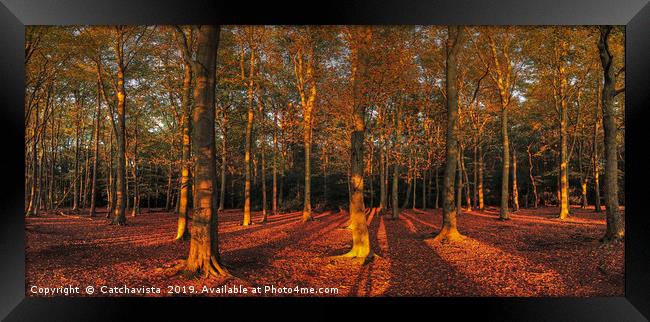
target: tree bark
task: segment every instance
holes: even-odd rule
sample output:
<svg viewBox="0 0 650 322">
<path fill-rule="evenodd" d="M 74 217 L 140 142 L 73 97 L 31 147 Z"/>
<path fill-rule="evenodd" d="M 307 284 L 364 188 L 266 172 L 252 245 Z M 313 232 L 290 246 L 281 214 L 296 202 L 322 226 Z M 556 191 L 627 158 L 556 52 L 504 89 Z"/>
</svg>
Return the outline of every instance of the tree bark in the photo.
<svg viewBox="0 0 650 322">
<path fill-rule="evenodd" d="M 244 197 L 243 226 L 247 226 L 252 224 L 251 213 L 251 202 L 250 198 L 251 182 L 251 157 L 252 135 L 253 122 L 254 118 L 253 97 L 254 78 L 253 77 L 255 70 L 255 50 L 251 47 L 250 62 L 250 66 L 248 78 L 248 104 L 247 119 L 245 137 L 245 155 L 244 159 L 245 167 L 245 178 Z"/>
<path fill-rule="evenodd" d="M 374 256 L 370 244 L 365 214 L 364 197 L 364 161 L 365 107 L 366 103 L 365 96 L 366 89 L 365 85 L 368 80 L 369 50 L 372 40 L 372 27 L 371 26 L 355 27 L 355 39 L 352 50 L 353 64 L 353 77 L 352 86 L 353 100 L 352 117 L 353 129 L 351 135 L 351 174 L 352 192 L 349 209 L 353 243 L 351 251 L 342 256 L 360 259 L 364 262 Z"/>
<path fill-rule="evenodd" d="M 444 171 L 443 188 L 443 221 L 441 230 L 434 239 L 434 241 L 452 241 L 462 237 L 457 228 L 457 210 L 454 204 L 454 177 L 456 173 L 456 166 L 458 162 L 458 106 L 457 75 L 457 59 L 460 48 L 462 46 L 464 30 L 460 25 L 448 28 L 448 37 L 446 47 L 447 58 L 446 63 L 446 94 L 447 123 L 446 146 L 446 163 Z"/>
<path fill-rule="evenodd" d="M 96 119 L 95 127 L 94 150 L 92 182 L 89 216 L 94 217 L 96 213 L 97 182 L 97 175 L 99 163 L 99 144 L 100 130 L 101 108 L 101 101 L 100 88 L 101 84 L 98 79 L 97 84 L 97 103 L 95 119 Z"/>
<path fill-rule="evenodd" d="M 623 218 L 619 212 L 618 187 L 617 142 L 616 143 L 617 129 L 615 114 L 614 99 L 618 92 L 615 88 L 616 78 L 613 63 L 613 54 L 610 50 L 609 45 L 609 38 L 612 28 L 611 26 L 600 26 L 600 36 L 598 45 L 601 63 L 603 68 L 604 83 L 602 91 L 602 100 L 603 122 L 605 149 L 605 177 L 606 217 L 607 227 L 605 236 L 603 238 L 604 241 L 624 240 L 625 231 Z"/>
<path fill-rule="evenodd" d="M 512 191 L 513 205 L 513 211 L 515 212 L 519 210 L 519 195 L 517 181 L 517 165 L 516 152 L 513 146 L 512 157 L 512 173 L 513 171 L 512 180 L 512 187 L 513 193 Z"/>
<path fill-rule="evenodd" d="M 178 44 L 183 54 L 184 65 L 183 84 L 181 100 L 181 106 L 183 113 L 181 120 L 182 139 L 181 166 L 181 177 L 179 190 L 178 211 L 177 234 L 174 240 L 187 240 L 189 232 L 187 226 L 189 207 L 189 195 L 192 184 L 190 176 L 191 160 L 191 139 L 190 134 L 192 130 L 192 106 L 191 102 L 193 70 L 191 59 L 185 50 L 189 50 L 188 45 L 184 42 Z M 185 39 L 185 33 L 181 30 L 177 30 L 177 34 L 181 39 Z"/>
<path fill-rule="evenodd" d="M 117 131 L 116 135 L 117 141 L 117 163 L 116 170 L 117 174 L 116 183 L 116 201 L 114 213 L 112 221 L 113 224 L 122 225 L 126 223 L 126 215 L 125 217 L 127 195 L 126 194 L 126 104 L 126 93 L 124 83 L 124 65 L 123 46 L 124 42 L 123 37 L 123 30 L 118 27 L 115 47 L 118 71 L 117 76 Z"/>
<path fill-rule="evenodd" d="M 194 90 L 194 108 L 192 118 L 193 123 L 192 136 L 192 148 L 196 157 L 195 177 L 196 187 L 196 198 L 197 203 L 193 205 L 194 209 L 190 227 L 191 235 L 189 254 L 186 263 L 186 269 L 191 272 L 207 276 L 223 276 L 229 274 L 220 263 L 217 228 L 216 193 L 216 172 L 215 153 L 216 149 L 214 133 L 215 129 L 215 111 L 214 104 L 216 51 L 218 46 L 220 26 L 198 26 L 197 60 L 192 64 L 196 78 L 196 86 Z"/>
</svg>

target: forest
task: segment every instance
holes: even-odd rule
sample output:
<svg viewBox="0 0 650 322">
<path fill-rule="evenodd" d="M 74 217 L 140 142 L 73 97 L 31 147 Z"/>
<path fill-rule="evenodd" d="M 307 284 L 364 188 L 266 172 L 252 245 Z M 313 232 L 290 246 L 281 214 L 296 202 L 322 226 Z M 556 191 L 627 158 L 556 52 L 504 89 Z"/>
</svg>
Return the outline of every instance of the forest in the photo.
<svg viewBox="0 0 650 322">
<path fill-rule="evenodd" d="M 158 26 L 27 26 L 25 32 L 25 148 L 26 283 L 29 297 L 31 286 L 99 285 L 162 288 L 164 295 L 216 295 L 196 292 L 204 286 L 304 286 L 337 291 L 309 293 L 318 296 L 622 296 L 624 288 L 625 146 L 625 28 L 617 26 Z M 287 291 L 266 293 L 274 296 L 301 295 Z M 125 296 L 119 292 L 98 295 Z"/>
</svg>

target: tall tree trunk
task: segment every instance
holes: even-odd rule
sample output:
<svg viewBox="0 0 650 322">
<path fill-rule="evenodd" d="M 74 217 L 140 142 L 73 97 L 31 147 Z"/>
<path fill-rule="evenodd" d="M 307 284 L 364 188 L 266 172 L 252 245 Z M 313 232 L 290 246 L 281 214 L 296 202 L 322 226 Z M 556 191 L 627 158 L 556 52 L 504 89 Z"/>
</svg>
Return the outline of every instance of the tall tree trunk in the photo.
<svg viewBox="0 0 650 322">
<path fill-rule="evenodd" d="M 533 196 L 534 200 L 533 207 L 538 209 L 539 199 L 537 192 L 537 187 L 535 178 L 533 174 L 532 154 L 530 150 L 530 145 L 528 145 L 527 150 L 528 155 L 529 171 L 529 176 L 532 188 Z"/>
<path fill-rule="evenodd" d="M 114 213 L 112 221 L 113 224 L 122 225 L 126 223 L 126 201 L 127 197 L 126 192 L 126 105 L 126 95 L 124 83 L 124 67 L 122 45 L 123 47 L 123 32 L 118 29 L 115 47 L 117 62 L 118 71 L 117 76 L 117 131 L 116 135 L 117 141 L 117 161 L 116 170 L 117 174 L 116 183 L 116 201 Z"/>
<path fill-rule="evenodd" d="M 218 210 L 221 211 L 224 209 L 225 202 L 226 186 L 226 179 L 227 157 L 227 121 L 227 110 L 224 108 L 222 112 L 222 126 L 223 124 L 222 133 L 223 137 L 221 143 L 221 178 L 220 185 L 219 206 Z"/>
<path fill-rule="evenodd" d="M 615 89 L 616 79 L 613 63 L 613 55 L 609 48 L 609 37 L 612 27 L 610 26 L 601 26 L 598 46 L 604 77 L 604 83 L 602 91 L 602 100 L 604 139 L 605 143 L 605 176 L 606 216 L 607 228 L 603 241 L 622 240 L 625 234 L 623 218 L 619 212 L 618 187 L 617 142 L 616 143 L 617 129 L 615 117 L 614 99 L 617 94 L 622 91 Z"/>
<path fill-rule="evenodd" d="M 435 189 L 436 193 L 435 196 L 435 201 L 434 207 L 435 209 L 439 209 L 439 203 L 440 197 L 439 199 L 440 194 L 439 183 L 439 168 L 440 167 L 436 166 L 435 177 Z"/>
<path fill-rule="evenodd" d="M 115 204 L 115 185 L 114 181 L 113 160 L 113 144 L 114 130 L 113 126 L 109 126 L 110 130 L 109 141 L 109 152 L 107 156 L 108 160 L 108 182 L 107 189 L 108 203 L 108 207 L 106 217 L 107 219 L 114 212 Z"/>
<path fill-rule="evenodd" d="M 277 179 L 277 162 L 278 164 L 277 155 L 278 148 L 277 127 L 277 110 L 274 109 L 273 118 L 273 166 L 272 175 L 273 179 L 272 188 L 272 214 L 276 216 L 278 212 Z"/>
<path fill-rule="evenodd" d="M 38 101 L 35 107 L 34 113 L 36 114 L 34 124 L 32 131 L 32 136 L 33 136 L 31 148 L 31 180 L 30 199 L 26 216 L 38 215 L 37 198 L 37 173 L 38 175 L 37 168 L 37 129 L 39 121 L 39 114 L 40 114 Z"/>
<path fill-rule="evenodd" d="M 478 168 L 479 168 L 477 163 L 478 161 L 478 138 L 475 138 L 474 142 L 473 153 L 473 160 L 472 164 L 473 172 L 473 205 L 472 203 L 473 208 L 477 209 L 478 207 Z"/>
<path fill-rule="evenodd" d="M 480 210 L 484 210 L 485 206 L 484 205 L 484 199 L 483 178 L 483 171 L 484 163 L 482 149 L 479 145 L 478 150 L 478 188 L 477 187 L 478 195 L 478 209 Z"/>
<path fill-rule="evenodd" d="M 458 214 L 462 214 L 462 190 L 463 186 L 462 167 L 462 144 L 459 144 L 459 149 L 457 161 L 457 167 L 456 178 L 457 182 L 456 187 L 457 191 L 456 192 L 456 206 L 457 212 Z"/>
<path fill-rule="evenodd" d="M 512 187 L 513 193 L 512 191 L 513 205 L 513 211 L 515 212 L 519 210 L 519 195 L 517 181 L 517 165 L 516 152 L 513 146 L 512 157 L 512 170 L 513 174 L 512 176 L 513 178 Z"/>
<path fill-rule="evenodd" d="M 425 210 L 427 206 L 426 202 L 427 200 L 427 190 L 428 192 L 427 185 L 427 171 L 425 168 L 422 173 L 422 210 Z"/>
<path fill-rule="evenodd" d="M 501 112 L 501 121 L 502 147 L 502 179 L 501 186 L 500 219 L 505 220 L 509 219 L 508 210 L 509 178 L 509 158 L 510 160 L 509 151 L 508 124 L 508 110 L 506 107 L 502 107 Z"/>
<path fill-rule="evenodd" d="M 398 219 L 399 217 L 400 209 L 398 201 L 399 171 L 399 164 L 398 155 L 400 147 L 400 141 L 401 129 L 402 122 L 400 122 L 401 112 L 399 104 L 396 107 L 394 119 L 394 127 L 396 130 L 394 133 L 395 139 L 394 147 L 395 159 L 394 157 L 392 184 L 391 190 L 392 215 L 391 219 Z"/>
<path fill-rule="evenodd" d="M 262 213 L 263 217 L 262 222 L 265 223 L 267 222 L 267 204 L 266 183 L 266 179 L 265 172 L 266 174 L 265 159 L 265 149 L 264 145 L 262 145 L 261 152 L 261 170 L 262 192 Z"/>
<path fill-rule="evenodd" d="M 100 88 L 101 84 L 99 80 L 97 82 L 97 103 L 95 119 L 96 119 L 95 127 L 94 150 L 92 182 L 91 194 L 90 207 L 89 213 L 90 217 L 94 217 L 96 213 L 97 182 L 97 175 L 99 163 L 99 141 L 100 133 L 101 105 L 101 101 Z"/>
<path fill-rule="evenodd" d="M 244 159 L 245 167 L 245 178 L 244 197 L 243 226 L 247 226 L 252 224 L 251 215 L 251 202 L 250 198 L 251 182 L 251 157 L 252 135 L 253 122 L 254 118 L 253 97 L 254 78 L 253 78 L 255 62 L 255 51 L 251 48 L 250 63 L 248 90 L 248 104 L 247 119 L 245 137 L 245 155 Z"/>
<path fill-rule="evenodd" d="M 137 122 L 138 120 L 137 115 L 134 121 L 135 122 L 134 133 L 134 145 L 133 166 L 132 170 L 134 179 L 133 182 L 133 186 L 134 193 L 133 200 L 133 204 L 131 216 L 135 217 L 140 211 L 140 194 L 138 180 L 139 175 L 138 170 L 138 126 Z"/>
<path fill-rule="evenodd" d="M 81 111 L 82 106 L 77 95 L 75 95 L 75 102 L 77 106 L 75 117 L 76 118 L 75 137 L 75 152 L 74 175 L 76 179 L 79 175 L 79 156 L 80 134 L 81 121 L 82 109 Z M 79 193 L 80 188 L 76 180 L 73 184 L 73 205 L 72 210 L 77 211 L 79 207 Z"/>
<path fill-rule="evenodd" d="M 366 220 L 364 201 L 364 144 L 365 122 L 365 95 L 366 89 L 365 85 L 368 79 L 369 50 L 372 40 L 372 27 L 371 26 L 355 27 L 355 41 L 352 49 L 353 67 L 352 73 L 353 77 L 352 86 L 353 99 L 352 118 L 353 127 L 351 135 L 351 175 L 352 191 L 350 205 L 350 219 L 353 245 L 351 250 L 342 256 L 361 259 L 365 262 L 368 259 L 373 257 Z"/>
<path fill-rule="evenodd" d="M 595 111 L 594 131 L 593 138 L 593 160 L 592 158 L 593 166 L 594 188 L 594 198 L 595 212 L 600 213 L 601 211 L 601 202 L 599 180 L 599 167 L 598 144 L 598 125 L 600 120 L 598 111 L 601 107 L 601 98 L 602 96 L 600 84 L 600 79 L 597 83 L 597 91 L 598 95 L 596 101 L 597 99 L 597 107 Z"/>
<path fill-rule="evenodd" d="M 84 180 L 83 194 L 82 203 L 82 209 L 86 209 L 90 200 L 88 199 L 90 190 L 91 180 L 91 175 L 90 166 L 91 168 L 90 159 L 91 158 L 90 139 L 85 149 L 86 151 L 85 161 Z M 92 125 L 90 129 L 90 134 L 92 138 L 94 130 Z M 91 123 L 92 124 L 92 120 Z"/>
<path fill-rule="evenodd" d="M 464 30 L 462 26 L 447 27 L 448 28 L 448 37 L 446 47 L 447 58 L 446 63 L 447 123 L 446 146 L 446 163 L 444 172 L 443 187 L 443 223 L 440 231 L 434 239 L 436 241 L 450 241 L 462 237 L 457 228 L 457 210 L 454 204 L 454 178 L 458 161 L 458 102 L 457 79 L 457 59 L 459 50 L 462 45 Z"/>
<path fill-rule="evenodd" d="M 464 159 L 464 152 L 461 151 L 461 168 L 462 170 L 465 189 L 466 201 L 466 207 L 467 211 L 471 211 L 472 209 L 472 203 L 470 190 L 470 186 L 468 178 L 468 175 Z"/>
<path fill-rule="evenodd" d="M 379 158 L 380 186 L 380 201 L 379 208 L 382 213 L 386 208 L 386 201 L 387 194 L 386 196 L 387 191 L 386 182 L 387 179 L 385 170 L 386 166 L 385 153 L 385 149 L 383 146 L 380 150 Z"/>
<path fill-rule="evenodd" d="M 214 202 L 216 198 L 216 170 L 215 155 L 216 149 L 214 133 L 215 129 L 215 111 L 214 107 L 216 51 L 218 46 L 220 26 L 199 26 L 197 58 L 193 67 L 196 78 L 196 86 L 194 90 L 194 101 L 192 141 L 192 146 L 196 160 L 195 175 L 197 203 L 193 205 L 194 210 L 190 227 L 191 233 L 190 249 L 186 264 L 186 270 L 206 276 L 218 276 L 229 275 L 220 263 L 217 228 L 217 208 Z"/>
<path fill-rule="evenodd" d="M 181 104 L 183 112 L 182 119 L 182 141 L 181 164 L 181 177 L 179 190 L 178 211 L 177 234 L 174 240 L 185 240 L 189 238 L 189 231 L 187 227 L 190 189 L 192 184 L 190 179 L 191 155 L 191 139 L 190 134 L 193 126 L 191 117 L 192 111 L 192 106 L 190 102 L 192 91 L 191 85 L 193 76 L 191 63 L 185 59 L 184 68 L 182 100 Z"/>
<path fill-rule="evenodd" d="M 561 92 L 560 131 L 560 197 L 560 210 L 559 219 L 565 219 L 569 216 L 568 175 L 568 150 L 567 145 L 568 133 L 567 129 L 568 115 L 568 108 L 565 95 L 568 86 L 567 84 L 566 77 L 562 77 L 561 82 Z"/>
</svg>

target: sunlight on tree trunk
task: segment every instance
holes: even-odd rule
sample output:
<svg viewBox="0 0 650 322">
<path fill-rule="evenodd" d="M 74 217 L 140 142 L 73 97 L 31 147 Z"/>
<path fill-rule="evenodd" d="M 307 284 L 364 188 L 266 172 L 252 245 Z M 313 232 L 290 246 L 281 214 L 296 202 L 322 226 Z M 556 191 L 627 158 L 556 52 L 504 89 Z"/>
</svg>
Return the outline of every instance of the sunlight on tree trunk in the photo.
<svg viewBox="0 0 650 322">
<path fill-rule="evenodd" d="M 457 228 L 457 211 L 454 201 L 454 178 L 456 174 L 456 168 L 458 161 L 458 142 L 457 138 L 458 124 L 457 60 L 458 54 L 463 42 L 464 32 L 464 27 L 458 26 L 447 28 L 448 35 L 446 47 L 447 58 L 446 63 L 446 87 L 447 99 L 446 103 L 447 115 L 446 156 L 446 163 L 444 171 L 443 186 L 442 197 L 443 195 L 443 220 L 442 227 L 438 234 L 435 236 L 434 241 L 447 242 L 456 240 L 462 237 Z"/>
<path fill-rule="evenodd" d="M 216 193 L 216 172 L 215 153 L 216 149 L 214 136 L 215 120 L 214 100 L 216 52 L 218 46 L 220 26 L 198 26 L 197 57 L 193 64 L 196 77 L 196 85 L 194 91 L 194 100 L 192 142 L 192 148 L 196 157 L 195 175 L 197 204 L 194 205 L 194 210 L 190 227 L 191 235 L 189 254 L 186 264 L 186 269 L 190 272 L 206 276 L 224 276 L 229 274 L 220 263 L 218 241 L 216 204 L 214 204 Z"/>
</svg>

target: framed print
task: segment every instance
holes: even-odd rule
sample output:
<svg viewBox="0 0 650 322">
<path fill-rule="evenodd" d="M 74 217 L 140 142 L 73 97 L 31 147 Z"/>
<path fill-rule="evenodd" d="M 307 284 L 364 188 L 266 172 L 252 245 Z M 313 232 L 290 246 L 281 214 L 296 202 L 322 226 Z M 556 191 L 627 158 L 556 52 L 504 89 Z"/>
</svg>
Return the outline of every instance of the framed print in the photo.
<svg viewBox="0 0 650 322">
<path fill-rule="evenodd" d="M 1 35 L 3 163 L 2 240 L 3 268 L 0 314 L 8 320 L 113 320 L 133 318 L 130 310 L 161 314 L 163 319 L 191 319 L 195 314 L 237 312 L 246 320 L 274 315 L 290 319 L 296 307 L 307 307 L 311 319 L 339 319 L 349 311 L 360 318 L 385 312 L 442 312 L 466 318 L 477 312 L 491 320 L 563 320 L 644 321 L 650 314 L 647 238 L 648 217 L 644 215 L 647 176 L 645 139 L 650 15 L 648 1 L 573 1 L 488 3 L 476 1 L 353 2 L 276 4 L 190 2 L 1 0 Z"/>
</svg>

